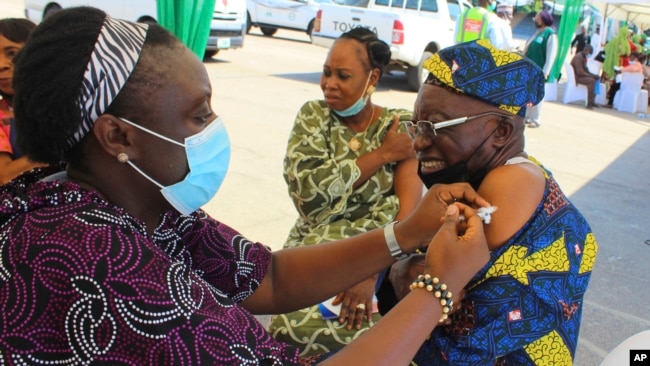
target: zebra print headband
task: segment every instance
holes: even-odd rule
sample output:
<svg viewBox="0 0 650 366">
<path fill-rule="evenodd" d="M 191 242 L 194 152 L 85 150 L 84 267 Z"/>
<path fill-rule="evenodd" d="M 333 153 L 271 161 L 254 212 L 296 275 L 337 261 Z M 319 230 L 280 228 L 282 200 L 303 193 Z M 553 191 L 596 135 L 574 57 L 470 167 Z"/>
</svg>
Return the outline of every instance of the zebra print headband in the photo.
<svg viewBox="0 0 650 366">
<path fill-rule="evenodd" d="M 80 127 L 66 140 L 66 149 L 70 149 L 80 142 L 92 128 L 96 119 L 107 109 L 125 84 L 135 68 L 144 44 L 148 25 L 124 21 L 106 16 L 85 71 L 78 103 L 82 117 Z"/>
</svg>

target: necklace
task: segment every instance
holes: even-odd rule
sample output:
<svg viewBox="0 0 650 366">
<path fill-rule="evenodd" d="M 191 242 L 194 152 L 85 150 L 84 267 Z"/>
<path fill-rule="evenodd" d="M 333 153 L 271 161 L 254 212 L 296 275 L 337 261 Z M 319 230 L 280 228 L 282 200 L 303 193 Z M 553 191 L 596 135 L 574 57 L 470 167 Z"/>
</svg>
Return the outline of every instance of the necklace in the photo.
<svg viewBox="0 0 650 366">
<path fill-rule="evenodd" d="M 361 142 L 357 139 L 356 135 L 348 142 L 348 146 L 352 151 L 357 152 L 361 147 Z M 366 125 L 366 126 L 363 131 L 357 133 L 357 135 L 361 133 L 365 133 L 367 130 L 373 119 L 374 115 L 374 106 L 372 106 L 372 111 L 371 116 Z"/>
</svg>

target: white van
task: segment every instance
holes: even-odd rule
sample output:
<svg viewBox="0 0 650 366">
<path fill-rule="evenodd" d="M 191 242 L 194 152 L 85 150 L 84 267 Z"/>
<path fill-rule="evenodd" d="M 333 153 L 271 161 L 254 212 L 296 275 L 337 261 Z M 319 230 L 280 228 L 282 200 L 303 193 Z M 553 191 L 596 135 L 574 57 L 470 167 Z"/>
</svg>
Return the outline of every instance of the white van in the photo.
<svg viewBox="0 0 650 366">
<path fill-rule="evenodd" d="M 157 0 L 152 0 L 25 0 L 25 13 L 27 18 L 37 23 L 50 14 L 63 8 L 77 6 L 91 6 L 102 10 L 116 18 L 137 22 L 156 22 L 157 16 Z M 221 49 L 239 48 L 243 46 L 246 23 L 246 0 L 216 0 L 209 38 L 204 57 L 212 57 Z"/>
</svg>

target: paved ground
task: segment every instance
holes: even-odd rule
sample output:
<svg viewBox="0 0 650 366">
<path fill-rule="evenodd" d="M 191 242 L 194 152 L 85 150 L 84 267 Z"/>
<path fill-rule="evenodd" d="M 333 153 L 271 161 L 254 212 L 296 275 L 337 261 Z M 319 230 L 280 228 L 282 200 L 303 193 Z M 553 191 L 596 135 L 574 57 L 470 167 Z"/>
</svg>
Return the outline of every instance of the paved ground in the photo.
<svg viewBox="0 0 650 366">
<path fill-rule="evenodd" d="M 650 328 L 650 254 L 650 119 L 639 118 L 636 114 L 624 113 L 602 108 L 588 111 L 580 103 L 565 105 L 558 102 L 546 102 L 543 108 L 543 124 L 541 128 L 526 131 L 527 151 L 551 169 L 562 187 L 590 221 L 600 246 L 596 265 L 585 301 L 581 333 L 575 364 L 581 366 L 598 365 L 607 353 L 627 337 Z M 224 52 L 205 64 L 214 86 L 213 106 L 224 118 L 233 142 L 233 154 L 229 174 L 219 194 L 206 208 L 211 214 L 236 228 L 251 239 L 264 242 L 276 249 L 280 248 L 296 215 L 287 195 L 281 176 L 281 162 L 291 123 L 300 105 L 306 100 L 319 98 L 318 79 L 326 51 L 310 45 L 304 34 L 280 31 L 274 38 L 263 37 L 254 29 L 241 50 Z M 375 104 L 411 108 L 416 95 L 406 90 L 403 75 L 388 75 L 373 98 Z M 22 6 L 15 0 L 0 0 L 1 16 L 22 16 Z M 560 83 L 560 98 L 565 85 Z"/>
</svg>

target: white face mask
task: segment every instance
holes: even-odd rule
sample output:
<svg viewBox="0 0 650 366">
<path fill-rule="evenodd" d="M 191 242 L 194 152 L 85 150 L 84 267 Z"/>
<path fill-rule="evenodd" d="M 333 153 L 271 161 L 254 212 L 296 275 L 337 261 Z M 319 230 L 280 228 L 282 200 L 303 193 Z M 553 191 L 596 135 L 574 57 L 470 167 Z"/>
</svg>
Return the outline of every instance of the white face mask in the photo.
<svg viewBox="0 0 650 366">
<path fill-rule="evenodd" d="M 629 61 L 630 64 L 634 64 L 638 61 Z"/>
</svg>

